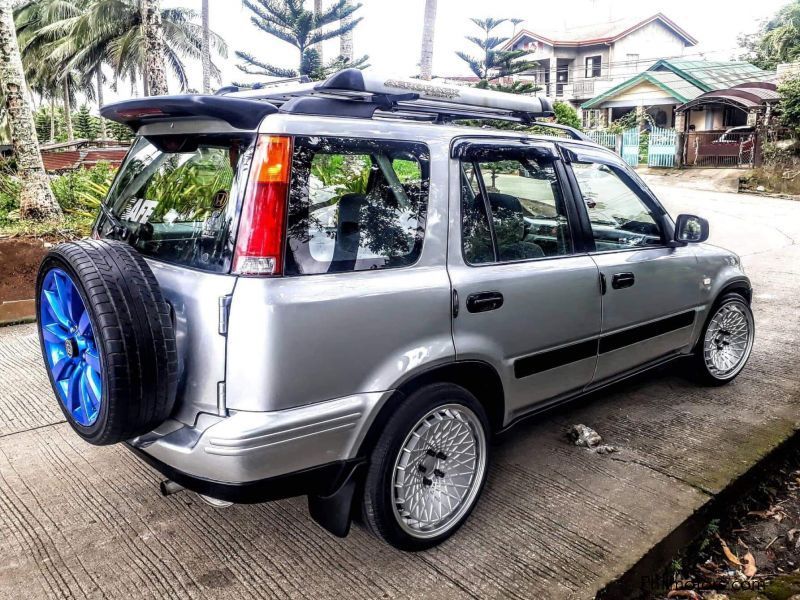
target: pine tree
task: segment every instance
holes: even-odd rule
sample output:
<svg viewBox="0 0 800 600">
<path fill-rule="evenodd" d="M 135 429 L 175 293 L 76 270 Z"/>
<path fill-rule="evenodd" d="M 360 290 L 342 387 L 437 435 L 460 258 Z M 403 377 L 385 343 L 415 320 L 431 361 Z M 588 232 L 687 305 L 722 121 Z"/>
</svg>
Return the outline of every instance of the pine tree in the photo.
<svg viewBox="0 0 800 600">
<path fill-rule="evenodd" d="M 126 142 L 131 140 L 133 136 L 132 130 L 125 124 L 114 121 L 110 121 L 109 127 L 110 135 L 116 140 L 120 142 Z"/>
<path fill-rule="evenodd" d="M 534 69 L 538 63 L 523 58 L 530 53 L 524 50 L 504 51 L 499 49 L 509 38 L 494 35 L 494 31 L 501 25 L 505 23 L 508 19 L 478 19 L 474 18 L 470 20 L 483 31 L 483 37 L 471 36 L 465 38 L 482 51 L 480 57 L 474 57 L 462 51 L 456 51 L 457 55 L 468 64 L 473 73 L 483 82 L 490 82 L 498 79 Z"/>
<path fill-rule="evenodd" d="M 306 9 L 302 0 L 243 0 L 245 5 L 252 13 L 251 22 L 264 32 L 296 47 L 299 51 L 299 63 L 297 69 L 278 66 L 262 61 L 245 51 L 235 51 L 241 62 L 238 67 L 244 73 L 274 77 L 285 77 L 308 76 L 314 79 L 323 78 L 332 71 L 345 67 L 366 68 L 367 56 L 352 60 L 342 57 L 337 57 L 325 65 L 314 47 L 324 41 L 338 37 L 350 31 L 360 22 L 361 18 L 350 18 L 363 5 L 350 3 L 346 0 L 335 0 L 331 6 L 317 13 Z"/>
<path fill-rule="evenodd" d="M 75 125 L 75 132 L 78 138 L 93 140 L 97 138 L 98 126 L 90 112 L 88 106 L 84 104 L 74 116 L 73 118 Z"/>
<path fill-rule="evenodd" d="M 50 118 L 50 113 L 46 108 L 42 107 L 34 114 L 35 126 L 38 139 L 42 142 L 46 142 L 50 137 L 50 127 L 51 123 Z"/>
</svg>

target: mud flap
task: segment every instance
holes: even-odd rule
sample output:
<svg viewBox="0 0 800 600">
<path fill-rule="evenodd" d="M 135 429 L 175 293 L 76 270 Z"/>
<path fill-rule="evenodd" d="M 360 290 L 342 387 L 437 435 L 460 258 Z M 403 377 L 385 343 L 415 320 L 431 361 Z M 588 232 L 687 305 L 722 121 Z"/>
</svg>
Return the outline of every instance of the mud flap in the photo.
<svg viewBox="0 0 800 600">
<path fill-rule="evenodd" d="M 352 518 L 353 497 L 357 488 L 359 475 L 366 463 L 362 462 L 353 466 L 341 485 L 332 493 L 326 496 L 308 495 L 308 507 L 312 519 L 325 529 L 337 537 L 344 538 L 349 534 Z"/>
</svg>

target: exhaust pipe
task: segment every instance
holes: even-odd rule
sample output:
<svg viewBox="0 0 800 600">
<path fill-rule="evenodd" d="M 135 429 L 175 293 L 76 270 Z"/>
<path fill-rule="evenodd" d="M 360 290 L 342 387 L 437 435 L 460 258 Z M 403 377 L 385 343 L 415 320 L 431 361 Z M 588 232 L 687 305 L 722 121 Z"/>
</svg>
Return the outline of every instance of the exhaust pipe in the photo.
<svg viewBox="0 0 800 600">
<path fill-rule="evenodd" d="M 159 486 L 161 494 L 165 497 L 169 496 L 184 490 L 185 488 L 179 484 L 171 480 L 166 479 L 161 481 Z"/>
</svg>

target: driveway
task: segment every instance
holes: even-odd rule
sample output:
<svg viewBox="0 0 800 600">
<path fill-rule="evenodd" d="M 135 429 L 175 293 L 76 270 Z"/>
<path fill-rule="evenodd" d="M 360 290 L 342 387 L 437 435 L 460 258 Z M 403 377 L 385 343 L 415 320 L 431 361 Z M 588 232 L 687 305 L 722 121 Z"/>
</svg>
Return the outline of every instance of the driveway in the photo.
<svg viewBox="0 0 800 600">
<path fill-rule="evenodd" d="M 800 312 L 800 202 L 656 186 L 671 212 L 695 212 L 711 220 L 712 242 L 738 250 L 755 285 L 756 345 L 749 365 L 733 385 L 719 389 L 697 388 L 669 368 L 518 427 L 506 442 L 498 446 L 483 499 L 462 531 L 442 546 L 426 553 L 404 554 L 378 542 L 357 526 L 346 540 L 335 539 L 310 521 L 303 498 L 262 505 L 213 509 L 188 492 L 162 499 L 158 492 L 159 476 L 120 446 L 96 448 L 83 443 L 63 421 L 44 377 L 33 325 L 0 329 L 0 598 L 256 598 L 306 597 L 311 598 L 588 598 L 635 563 L 650 548 L 794 430 L 800 403 L 800 372 L 797 368 Z M 602 456 L 566 444 L 563 431 L 573 422 L 590 425 L 621 452 Z"/>
</svg>

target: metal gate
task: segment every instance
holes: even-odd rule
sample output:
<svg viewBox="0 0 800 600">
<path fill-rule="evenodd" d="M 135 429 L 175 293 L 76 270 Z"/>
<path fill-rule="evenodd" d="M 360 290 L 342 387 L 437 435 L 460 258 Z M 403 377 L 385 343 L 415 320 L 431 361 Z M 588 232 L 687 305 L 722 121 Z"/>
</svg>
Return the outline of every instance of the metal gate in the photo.
<svg viewBox="0 0 800 600">
<path fill-rule="evenodd" d="M 666 129 L 655 127 L 650 131 L 648 151 L 648 166 L 655 167 L 673 167 L 675 162 L 676 142 L 676 131 L 673 129 Z"/>
<path fill-rule="evenodd" d="M 634 167 L 638 166 L 639 158 L 640 133 L 638 128 L 633 128 L 623 132 L 622 149 L 622 157 L 628 165 Z"/>
<path fill-rule="evenodd" d="M 616 145 L 617 135 L 614 133 L 606 131 L 591 131 L 587 133 L 591 140 L 599 145 L 614 151 L 616 151 Z"/>
<path fill-rule="evenodd" d="M 689 167 L 736 168 L 750 168 L 754 166 L 759 145 L 759 138 L 755 133 L 751 132 L 744 133 L 719 131 L 711 132 L 691 132 L 686 134 L 684 153 L 685 166 Z"/>
</svg>

